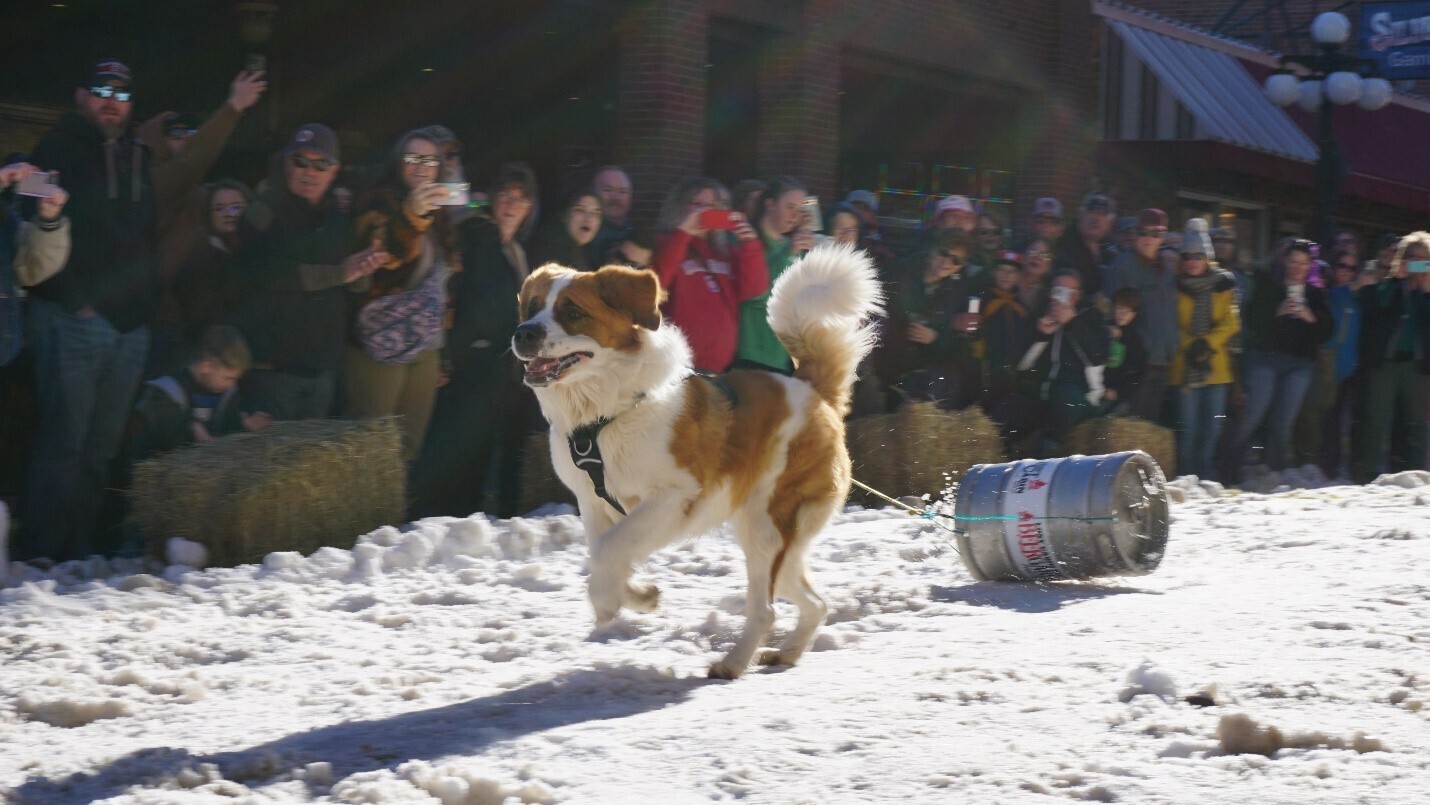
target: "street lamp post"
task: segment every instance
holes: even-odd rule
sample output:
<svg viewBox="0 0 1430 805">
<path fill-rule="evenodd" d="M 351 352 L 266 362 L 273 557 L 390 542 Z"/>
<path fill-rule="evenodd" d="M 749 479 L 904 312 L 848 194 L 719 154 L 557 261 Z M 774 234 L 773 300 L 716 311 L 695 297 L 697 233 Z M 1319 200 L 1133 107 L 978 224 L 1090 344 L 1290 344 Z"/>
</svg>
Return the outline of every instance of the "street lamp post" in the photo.
<svg viewBox="0 0 1430 805">
<path fill-rule="evenodd" d="M 1339 52 L 1350 35 L 1350 22 L 1346 16 L 1337 12 L 1326 12 L 1317 16 L 1311 26 L 1311 35 L 1321 52 L 1307 55 L 1283 55 L 1280 60 L 1280 69 L 1266 79 L 1264 89 L 1268 97 L 1277 105 L 1285 107 L 1294 103 L 1307 112 L 1319 112 L 1319 156 L 1315 170 L 1313 235 L 1322 243 L 1331 242 L 1331 212 L 1345 170 L 1333 129 L 1334 106 L 1354 104 L 1371 111 L 1380 109 L 1390 102 L 1392 89 L 1388 81 L 1374 75 L 1374 64 L 1369 60 Z M 1306 75 L 1299 77 L 1290 70 L 1292 66 L 1301 68 Z"/>
</svg>

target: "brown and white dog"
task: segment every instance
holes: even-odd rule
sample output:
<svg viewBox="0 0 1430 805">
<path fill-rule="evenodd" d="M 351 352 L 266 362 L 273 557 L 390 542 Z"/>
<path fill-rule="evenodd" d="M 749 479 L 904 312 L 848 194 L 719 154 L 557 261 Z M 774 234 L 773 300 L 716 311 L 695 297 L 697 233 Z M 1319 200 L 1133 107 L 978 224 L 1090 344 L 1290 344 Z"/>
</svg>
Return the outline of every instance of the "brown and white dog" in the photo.
<svg viewBox="0 0 1430 805">
<path fill-rule="evenodd" d="M 746 627 L 732 650 L 709 670 L 712 677 L 735 678 L 743 673 L 772 628 L 777 594 L 798 606 L 798 623 L 779 648 L 762 654 L 761 663 L 790 665 L 803 655 L 828 609 L 807 578 L 806 555 L 811 541 L 845 501 L 851 477 L 843 425 L 857 365 L 874 344 L 868 321 L 880 306 L 879 284 L 869 259 L 849 247 L 817 247 L 777 280 L 768 302 L 768 321 L 797 366 L 793 377 L 757 370 L 735 370 L 715 379 L 692 373 L 690 349 L 678 328 L 661 324 L 659 283 L 652 272 L 610 266 L 589 274 L 550 264 L 528 276 L 519 294 L 520 324 L 512 346 L 551 426 L 551 453 L 557 475 L 577 496 L 590 551 L 589 593 L 598 626 L 612 622 L 621 606 L 648 612 L 659 602 L 656 587 L 631 583 L 633 566 L 663 546 L 731 522 L 747 560 Z M 586 464 L 593 458 L 601 468 L 596 477 L 576 465 L 577 456 Z"/>
</svg>

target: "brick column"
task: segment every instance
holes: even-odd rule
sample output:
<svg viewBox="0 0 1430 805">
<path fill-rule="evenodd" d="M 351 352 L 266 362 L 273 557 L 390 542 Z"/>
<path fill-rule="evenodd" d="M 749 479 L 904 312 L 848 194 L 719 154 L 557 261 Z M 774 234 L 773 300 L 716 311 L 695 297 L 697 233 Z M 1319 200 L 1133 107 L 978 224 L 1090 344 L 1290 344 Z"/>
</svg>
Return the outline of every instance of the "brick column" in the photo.
<svg viewBox="0 0 1430 805">
<path fill-rule="evenodd" d="M 1049 91 L 1044 103 L 1029 104 L 1020 126 L 1034 144 L 1024 167 L 1016 178 L 1016 228 L 1023 232 L 1031 232 L 1031 206 L 1034 199 L 1044 196 L 1054 196 L 1063 202 L 1065 216 L 1071 218 L 1080 199 L 1091 188 L 1096 172 L 1095 156 L 1101 129 L 1098 113 L 1100 38 L 1098 19 L 1091 13 L 1085 0 L 1060 0 L 1055 6 L 1057 39 L 1047 61 Z"/>
<path fill-rule="evenodd" d="M 637 226 L 650 226 L 667 191 L 679 179 L 700 173 L 703 167 L 708 39 L 708 14 L 699 0 L 631 0 L 621 21 L 617 133 L 614 157 L 631 175 L 634 191 L 633 218 Z"/>
<path fill-rule="evenodd" d="M 838 153 L 840 57 L 839 35 L 821 3 L 807 3 L 794 31 L 778 37 L 765 59 L 761 79 L 757 158 L 761 179 L 786 173 L 806 183 L 826 207 L 834 201 Z"/>
</svg>

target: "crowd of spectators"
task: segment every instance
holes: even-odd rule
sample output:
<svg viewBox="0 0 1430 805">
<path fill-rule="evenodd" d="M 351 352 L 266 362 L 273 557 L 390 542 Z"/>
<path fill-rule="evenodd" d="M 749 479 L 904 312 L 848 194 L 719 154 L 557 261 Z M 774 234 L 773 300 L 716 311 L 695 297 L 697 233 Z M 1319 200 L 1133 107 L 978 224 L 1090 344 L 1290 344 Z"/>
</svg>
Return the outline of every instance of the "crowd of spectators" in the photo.
<svg viewBox="0 0 1430 805">
<path fill-rule="evenodd" d="M 134 548 L 105 535 L 105 491 L 122 485 L 132 461 L 283 420 L 399 415 L 410 474 L 411 515 L 515 514 L 522 452 L 536 412 L 509 348 L 518 286 L 533 267 L 552 260 L 584 271 L 615 263 L 652 269 L 666 291 L 664 317 L 687 333 L 698 370 L 792 370 L 790 358 L 765 321 L 770 286 L 800 255 L 822 241 L 850 244 L 871 256 L 887 288 L 880 344 L 861 372 L 853 415 L 886 413 L 909 401 L 930 401 L 950 411 L 979 406 L 1001 426 L 1013 455 L 1054 455 L 1070 429 L 1093 416 L 1131 415 L 1177 430 L 1179 471 L 1235 483 L 1250 462 L 1278 469 L 1314 462 L 1329 476 L 1364 482 L 1386 469 L 1425 468 L 1430 352 L 1430 234 L 1384 235 L 1370 256 L 1348 230 L 1325 247 L 1290 237 L 1255 261 L 1233 227 L 1194 217 L 1174 229 L 1167 213 L 1150 207 L 1120 218 L 1115 197 L 1089 192 L 1067 216 L 1059 198 L 1040 198 L 1033 204 L 1030 232 L 1015 231 L 999 212 L 956 194 L 939 200 L 918 233 L 881 232 L 877 195 L 858 189 L 823 210 L 795 176 L 724 183 L 698 176 L 672 186 L 649 230 L 631 221 L 632 180 L 618 165 L 599 168 L 542 221 L 537 177 L 524 162 L 502 165 L 484 191 L 470 189 L 457 135 L 437 124 L 404 133 L 359 187 L 339 186 L 339 138 L 324 124 L 306 124 L 294 131 L 255 190 L 232 178 L 203 183 L 240 117 L 266 91 L 262 73 L 240 73 L 224 106 L 202 125 L 169 116 L 132 126 L 133 77 L 122 62 L 92 64 L 75 91 L 75 105 L 28 155 L 11 158 L 0 172 L 0 365 L 27 351 L 37 416 L 29 455 L 0 458 L 28 463 L 15 558 L 67 559 Z"/>
</svg>

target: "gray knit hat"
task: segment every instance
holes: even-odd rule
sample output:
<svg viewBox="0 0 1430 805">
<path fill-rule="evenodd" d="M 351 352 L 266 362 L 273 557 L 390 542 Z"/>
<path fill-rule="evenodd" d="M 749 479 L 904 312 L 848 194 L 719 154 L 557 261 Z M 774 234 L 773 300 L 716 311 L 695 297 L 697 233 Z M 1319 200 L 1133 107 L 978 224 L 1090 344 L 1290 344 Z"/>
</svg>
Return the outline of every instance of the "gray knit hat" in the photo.
<svg viewBox="0 0 1430 805">
<path fill-rule="evenodd" d="M 1181 249 L 1181 254 L 1203 254 L 1210 258 L 1215 254 L 1214 248 L 1209 232 L 1208 222 L 1202 218 L 1192 218 L 1186 222 Z"/>
</svg>

